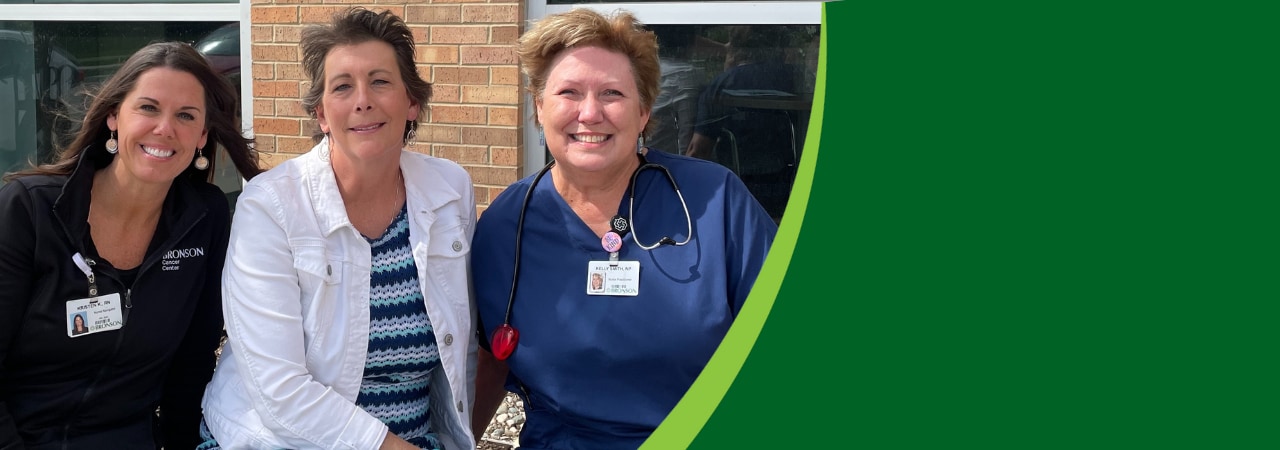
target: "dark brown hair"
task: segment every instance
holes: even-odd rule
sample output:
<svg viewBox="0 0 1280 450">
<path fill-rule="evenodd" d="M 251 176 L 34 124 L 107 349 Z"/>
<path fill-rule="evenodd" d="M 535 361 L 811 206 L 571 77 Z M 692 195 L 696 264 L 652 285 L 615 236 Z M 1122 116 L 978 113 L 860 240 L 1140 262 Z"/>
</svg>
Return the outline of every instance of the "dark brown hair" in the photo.
<svg viewBox="0 0 1280 450">
<path fill-rule="evenodd" d="M 57 161 L 6 175 L 4 181 L 30 175 L 70 175 L 82 158 L 88 158 L 97 167 L 106 167 L 116 156 L 106 151 L 104 145 L 110 136 L 107 120 L 108 116 L 118 112 L 123 99 L 134 89 L 138 79 L 143 73 L 155 68 L 162 67 L 189 73 L 203 85 L 207 113 L 205 127 L 208 131 L 208 140 L 202 151 L 211 163 L 205 171 L 189 166 L 178 177 L 206 183 L 213 177 L 218 148 L 225 148 L 232 162 L 243 177 L 249 179 L 261 173 L 251 138 L 245 138 L 240 130 L 238 95 L 228 80 L 213 70 L 205 58 L 189 45 L 181 42 L 157 42 L 148 45 L 134 53 L 102 86 L 94 97 L 81 123 L 79 131 L 68 145 L 60 149 Z"/>
<path fill-rule="evenodd" d="M 311 25 L 303 30 L 300 41 L 303 54 L 302 66 L 311 84 L 302 99 L 302 105 L 312 119 L 317 119 L 316 108 L 322 99 L 325 88 L 324 62 L 333 47 L 360 44 L 370 41 L 381 41 L 390 45 L 394 51 L 402 79 L 406 86 L 410 98 L 425 112 L 427 103 L 431 95 L 431 84 L 423 79 L 415 68 L 415 46 L 412 32 L 400 18 L 390 11 L 374 12 L 362 7 L 353 7 L 335 15 L 329 25 Z M 416 129 L 423 114 L 419 114 L 419 119 L 407 121 L 403 140 L 408 141 L 409 133 Z M 323 135 L 318 129 L 313 138 L 318 142 Z"/>
</svg>

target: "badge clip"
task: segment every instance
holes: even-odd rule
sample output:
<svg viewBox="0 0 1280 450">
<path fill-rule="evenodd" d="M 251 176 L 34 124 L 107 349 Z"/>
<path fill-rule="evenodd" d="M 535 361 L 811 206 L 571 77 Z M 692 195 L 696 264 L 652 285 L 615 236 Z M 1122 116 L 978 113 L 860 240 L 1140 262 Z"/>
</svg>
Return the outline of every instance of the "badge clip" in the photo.
<svg viewBox="0 0 1280 450">
<path fill-rule="evenodd" d="M 91 266 L 95 264 L 93 260 L 84 258 L 81 254 L 77 252 L 72 257 L 74 264 L 86 275 L 88 282 L 88 293 L 89 297 L 96 297 L 98 292 L 95 276 L 92 270 Z"/>
</svg>

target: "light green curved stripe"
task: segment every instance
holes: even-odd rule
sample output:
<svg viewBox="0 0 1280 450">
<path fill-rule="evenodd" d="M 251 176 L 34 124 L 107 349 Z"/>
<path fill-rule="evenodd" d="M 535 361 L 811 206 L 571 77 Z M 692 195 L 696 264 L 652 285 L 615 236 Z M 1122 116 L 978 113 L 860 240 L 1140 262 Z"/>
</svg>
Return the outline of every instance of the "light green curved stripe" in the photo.
<svg viewBox="0 0 1280 450">
<path fill-rule="evenodd" d="M 819 147 L 824 107 L 827 48 L 827 31 L 826 8 L 823 4 L 817 75 L 813 104 L 804 147 L 795 182 L 777 235 L 759 276 L 741 311 L 719 347 L 691 388 L 645 443 L 641 446 L 640 450 L 687 448 L 704 426 L 737 376 L 747 356 L 754 345 L 771 310 L 790 262 L 809 200 Z"/>
</svg>

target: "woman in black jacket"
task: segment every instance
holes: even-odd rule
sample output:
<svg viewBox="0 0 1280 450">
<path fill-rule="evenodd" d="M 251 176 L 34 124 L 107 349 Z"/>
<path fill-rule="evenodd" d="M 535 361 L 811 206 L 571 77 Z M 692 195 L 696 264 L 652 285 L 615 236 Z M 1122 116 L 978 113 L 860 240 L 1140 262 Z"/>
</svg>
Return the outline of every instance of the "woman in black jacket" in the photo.
<svg viewBox="0 0 1280 450">
<path fill-rule="evenodd" d="M 131 56 L 95 97 L 75 138 L 56 162 L 6 176 L 0 192 L 0 448 L 193 448 L 198 442 L 201 391 L 210 378 L 222 326 L 220 281 L 231 216 L 224 193 L 210 182 L 217 151 L 225 150 L 242 175 L 250 178 L 259 172 L 250 141 L 239 133 L 237 95 L 229 82 L 212 70 L 204 58 L 187 44 L 170 42 L 150 44 Z M 75 316 L 81 316 L 86 329 L 76 328 Z"/>
</svg>

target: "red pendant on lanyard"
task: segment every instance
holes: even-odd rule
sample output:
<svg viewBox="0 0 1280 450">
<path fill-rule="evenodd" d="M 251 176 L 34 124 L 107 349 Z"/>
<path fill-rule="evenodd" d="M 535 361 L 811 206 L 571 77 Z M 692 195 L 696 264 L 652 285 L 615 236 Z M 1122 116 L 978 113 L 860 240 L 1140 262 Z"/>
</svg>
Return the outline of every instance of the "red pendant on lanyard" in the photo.
<svg viewBox="0 0 1280 450">
<path fill-rule="evenodd" d="M 519 339 L 519 332 L 514 328 L 508 324 L 504 324 L 495 329 L 490 340 L 493 355 L 499 360 L 506 360 L 512 353 L 516 347 Z"/>
</svg>

